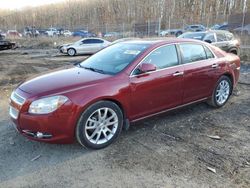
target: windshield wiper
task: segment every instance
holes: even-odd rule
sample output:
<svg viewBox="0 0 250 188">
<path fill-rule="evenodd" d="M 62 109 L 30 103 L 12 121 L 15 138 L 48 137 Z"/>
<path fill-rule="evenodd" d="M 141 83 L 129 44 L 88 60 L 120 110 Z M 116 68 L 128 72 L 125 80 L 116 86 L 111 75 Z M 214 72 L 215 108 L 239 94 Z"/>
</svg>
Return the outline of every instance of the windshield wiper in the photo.
<svg viewBox="0 0 250 188">
<path fill-rule="evenodd" d="M 91 67 L 85 67 L 80 65 L 80 67 L 85 69 L 90 70 L 94 72 L 97 72 L 103 74 L 107 74 L 102 70 Z"/>
</svg>

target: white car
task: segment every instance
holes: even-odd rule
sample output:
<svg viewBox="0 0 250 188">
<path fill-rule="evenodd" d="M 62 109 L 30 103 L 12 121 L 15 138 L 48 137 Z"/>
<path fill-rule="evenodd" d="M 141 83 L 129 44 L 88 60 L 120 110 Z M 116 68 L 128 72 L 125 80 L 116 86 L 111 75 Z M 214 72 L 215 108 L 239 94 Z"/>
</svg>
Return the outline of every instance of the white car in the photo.
<svg viewBox="0 0 250 188">
<path fill-rule="evenodd" d="M 56 28 L 49 28 L 45 33 L 50 37 L 56 36 L 58 32 Z"/>
<path fill-rule="evenodd" d="M 63 33 L 64 36 L 68 37 L 72 35 L 72 32 L 68 30 L 64 30 Z"/>
<path fill-rule="evenodd" d="M 100 38 L 84 38 L 86 39 L 82 39 L 72 44 L 65 44 L 59 47 L 60 52 L 66 54 L 70 55 L 68 56 L 73 56 L 81 54 L 93 54 L 101 49 L 106 47 L 112 43 L 110 42 Z"/>
</svg>

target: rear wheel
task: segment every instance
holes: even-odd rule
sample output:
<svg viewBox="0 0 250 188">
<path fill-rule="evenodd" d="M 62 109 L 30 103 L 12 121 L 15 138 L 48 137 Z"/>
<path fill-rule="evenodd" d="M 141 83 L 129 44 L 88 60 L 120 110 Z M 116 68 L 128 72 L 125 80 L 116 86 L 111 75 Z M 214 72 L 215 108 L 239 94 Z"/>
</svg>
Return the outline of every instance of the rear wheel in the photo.
<svg viewBox="0 0 250 188">
<path fill-rule="evenodd" d="M 105 147 L 111 144 L 119 135 L 122 129 L 123 121 L 123 115 L 121 110 L 115 103 L 107 101 L 101 101 L 92 105 L 84 111 L 79 120 L 77 125 L 76 132 L 76 137 L 79 143 L 84 146 L 89 148 L 96 149 L 100 149 Z"/>
<path fill-rule="evenodd" d="M 231 49 L 230 48 L 229 53 L 231 53 L 237 55 L 238 55 L 238 53 L 237 49 L 233 49 L 235 48 Z"/>
<path fill-rule="evenodd" d="M 76 50 L 72 48 L 71 48 L 67 50 L 68 55 L 71 56 L 75 56 L 76 52 Z"/>
<path fill-rule="evenodd" d="M 212 106 L 217 108 L 221 107 L 226 104 L 231 94 L 232 90 L 232 83 L 229 77 L 227 76 L 221 76 L 217 83 L 215 88 L 213 92 L 213 94 L 209 102 L 208 103 Z"/>
</svg>

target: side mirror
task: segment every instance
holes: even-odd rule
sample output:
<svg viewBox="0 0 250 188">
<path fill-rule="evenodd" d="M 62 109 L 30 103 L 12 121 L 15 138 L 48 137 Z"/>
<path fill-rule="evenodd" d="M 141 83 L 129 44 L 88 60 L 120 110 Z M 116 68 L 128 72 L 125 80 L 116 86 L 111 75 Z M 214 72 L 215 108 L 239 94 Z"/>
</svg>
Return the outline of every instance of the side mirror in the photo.
<svg viewBox="0 0 250 188">
<path fill-rule="evenodd" d="M 156 70 L 156 66 L 153 64 L 148 63 L 144 63 L 140 65 L 139 68 L 139 69 L 141 73 L 145 73 L 149 72 L 154 71 Z"/>
<path fill-rule="evenodd" d="M 210 40 L 203 40 L 206 42 L 211 44 L 213 42 Z"/>
</svg>

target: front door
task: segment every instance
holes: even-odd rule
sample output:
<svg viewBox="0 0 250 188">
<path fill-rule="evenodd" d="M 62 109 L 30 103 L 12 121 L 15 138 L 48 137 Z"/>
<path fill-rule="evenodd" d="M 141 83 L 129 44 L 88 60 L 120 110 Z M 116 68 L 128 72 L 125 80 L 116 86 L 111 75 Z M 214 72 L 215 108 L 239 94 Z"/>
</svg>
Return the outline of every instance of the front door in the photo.
<svg viewBox="0 0 250 188">
<path fill-rule="evenodd" d="M 179 64 L 179 61 L 175 45 L 167 45 L 158 48 L 149 54 L 141 63 L 149 63 L 153 64 L 157 67 L 156 71 L 145 73 L 140 73 L 139 68 L 135 69 L 130 77 L 131 99 L 130 103 L 131 111 L 134 115 L 133 119 L 137 119 L 144 116 L 161 111 L 166 109 L 175 107 L 181 104 L 182 98 L 182 90 L 183 70 L 183 66 Z"/>
</svg>

